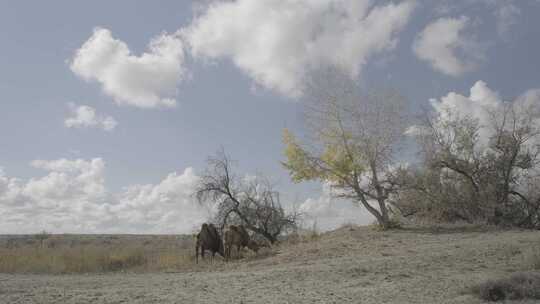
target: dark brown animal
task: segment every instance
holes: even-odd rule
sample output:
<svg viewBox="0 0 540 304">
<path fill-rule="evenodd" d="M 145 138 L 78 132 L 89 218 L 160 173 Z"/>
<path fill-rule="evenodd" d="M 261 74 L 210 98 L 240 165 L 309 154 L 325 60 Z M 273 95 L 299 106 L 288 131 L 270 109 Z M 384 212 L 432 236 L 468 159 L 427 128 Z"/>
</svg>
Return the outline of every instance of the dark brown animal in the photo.
<svg viewBox="0 0 540 304">
<path fill-rule="evenodd" d="M 236 226 L 234 225 L 230 225 L 228 230 L 224 233 L 225 255 L 226 260 L 231 259 L 231 251 L 233 247 L 237 247 L 237 252 L 239 255 L 241 248 L 247 247 L 256 253 L 257 253 L 259 249 L 259 245 L 255 241 L 250 239 L 250 237 L 248 233 L 243 225 Z"/>
<path fill-rule="evenodd" d="M 212 261 L 217 251 L 222 257 L 225 257 L 224 253 L 224 249 L 223 242 L 216 228 L 213 224 L 208 224 L 204 223 L 201 227 L 201 231 L 197 234 L 196 239 L 196 263 L 198 263 L 199 249 L 200 247 L 200 254 L 202 259 L 204 259 L 205 250 L 209 250 L 212 254 Z"/>
</svg>

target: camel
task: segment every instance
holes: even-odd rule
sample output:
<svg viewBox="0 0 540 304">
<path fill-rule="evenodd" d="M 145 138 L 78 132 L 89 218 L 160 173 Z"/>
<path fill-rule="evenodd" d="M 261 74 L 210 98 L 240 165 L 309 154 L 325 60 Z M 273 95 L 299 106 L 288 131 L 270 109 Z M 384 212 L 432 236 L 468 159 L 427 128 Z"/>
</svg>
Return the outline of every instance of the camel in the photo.
<svg viewBox="0 0 540 304">
<path fill-rule="evenodd" d="M 234 225 L 230 225 L 228 230 L 224 232 L 225 255 L 226 260 L 229 260 L 231 257 L 231 250 L 234 245 L 237 249 L 237 253 L 239 254 L 242 248 L 247 247 L 256 253 L 258 252 L 260 246 L 253 240 L 251 240 L 249 235 L 243 225 L 236 226 Z"/>
<path fill-rule="evenodd" d="M 197 234 L 196 239 L 196 263 L 198 263 L 199 249 L 200 247 L 200 254 L 202 259 L 204 259 L 205 250 L 211 251 L 212 255 L 212 262 L 217 251 L 222 257 L 225 257 L 224 253 L 224 249 L 223 242 L 215 226 L 212 224 L 203 223 L 201 227 L 201 231 Z"/>
</svg>

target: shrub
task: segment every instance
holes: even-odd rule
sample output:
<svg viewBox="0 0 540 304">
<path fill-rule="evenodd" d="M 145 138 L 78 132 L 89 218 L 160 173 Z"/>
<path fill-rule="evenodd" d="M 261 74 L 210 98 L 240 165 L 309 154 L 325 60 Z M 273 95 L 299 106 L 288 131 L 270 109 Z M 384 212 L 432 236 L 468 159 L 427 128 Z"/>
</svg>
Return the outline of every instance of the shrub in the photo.
<svg viewBox="0 0 540 304">
<path fill-rule="evenodd" d="M 540 116 L 540 108 L 537 103 L 531 103 L 521 97 L 513 102 L 500 103 L 496 105 L 483 106 L 474 113 L 466 113 L 443 102 L 434 106 L 434 111 L 425 115 L 422 124 L 414 127 L 410 134 L 414 135 L 418 141 L 422 158 L 417 167 L 404 173 L 404 177 L 400 181 L 402 191 L 395 200 L 395 204 L 407 215 L 414 215 L 444 221 L 453 221 L 462 220 L 472 223 L 482 221 L 498 226 L 519 227 L 531 229 L 540 228 L 540 192 L 537 187 L 540 179 L 540 126 L 537 121 Z"/>
<path fill-rule="evenodd" d="M 477 295 L 482 299 L 488 301 L 517 300 L 528 299 L 540 299 L 540 273 L 534 272 L 520 272 L 512 275 L 510 277 L 497 280 L 490 280 L 474 287 L 473 286 L 472 292 Z"/>
<path fill-rule="evenodd" d="M 220 151 L 216 156 L 208 159 L 208 167 L 202 174 L 194 194 L 200 203 L 207 203 L 214 204 L 217 211 L 214 221 L 222 231 L 229 224 L 244 225 L 247 230 L 266 239 L 273 244 L 277 241 L 280 236 L 296 228 L 299 215 L 295 212 L 287 212 L 282 206 L 279 192 L 274 190 L 274 185 L 265 177 L 261 175 L 255 176 L 248 176 L 241 178 L 233 173 L 234 166 L 224 151 Z"/>
<path fill-rule="evenodd" d="M 40 244 L 41 247 L 43 247 L 44 241 L 48 239 L 50 237 L 50 233 L 44 230 L 34 236 L 36 240 L 38 240 Z"/>
</svg>

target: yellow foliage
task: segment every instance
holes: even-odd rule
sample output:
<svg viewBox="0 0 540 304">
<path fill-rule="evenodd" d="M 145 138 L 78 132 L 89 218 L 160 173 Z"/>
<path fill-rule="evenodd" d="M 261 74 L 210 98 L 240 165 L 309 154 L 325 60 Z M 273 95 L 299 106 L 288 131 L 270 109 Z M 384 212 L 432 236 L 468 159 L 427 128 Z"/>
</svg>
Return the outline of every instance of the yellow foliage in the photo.
<svg viewBox="0 0 540 304">
<path fill-rule="evenodd" d="M 287 160 L 283 164 L 289 171 L 294 182 L 298 182 L 318 179 L 332 182 L 340 184 L 343 183 L 343 177 L 348 178 L 353 171 L 360 172 L 363 168 L 355 158 L 348 154 L 344 146 L 333 143 L 328 143 L 321 156 L 313 156 L 300 146 L 291 132 L 285 129 L 283 133 L 283 141 L 285 145 L 285 155 Z"/>
<path fill-rule="evenodd" d="M 306 180 L 311 180 L 315 179 L 320 178 L 320 172 L 315 168 L 314 163 L 310 161 L 308 153 L 297 143 L 295 138 L 293 134 L 288 131 L 288 129 L 284 129 L 283 134 L 283 141 L 285 145 L 285 155 L 287 160 L 283 164 L 289 171 L 294 182 L 300 182 Z"/>
<path fill-rule="evenodd" d="M 336 175 L 343 176 L 347 176 L 353 172 L 354 168 L 354 163 L 350 156 L 346 152 L 341 146 L 333 145 L 327 145 L 324 152 L 321 157 L 322 161 L 329 165 L 333 170 L 336 174 L 327 175 L 327 179 L 330 181 L 339 183 L 341 179 Z"/>
</svg>

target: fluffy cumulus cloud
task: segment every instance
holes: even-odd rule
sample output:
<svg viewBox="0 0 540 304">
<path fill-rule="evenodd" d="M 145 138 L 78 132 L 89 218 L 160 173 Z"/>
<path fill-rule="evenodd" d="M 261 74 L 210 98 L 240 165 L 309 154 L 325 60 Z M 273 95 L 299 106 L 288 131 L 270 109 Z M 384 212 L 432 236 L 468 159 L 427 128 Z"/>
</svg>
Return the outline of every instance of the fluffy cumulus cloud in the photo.
<svg viewBox="0 0 540 304">
<path fill-rule="evenodd" d="M 106 115 L 98 115 L 95 109 L 89 106 L 83 105 L 77 106 L 71 102 L 69 105 L 71 113 L 71 116 L 65 119 L 64 124 L 67 128 L 98 128 L 102 129 L 106 131 L 110 131 L 114 130 L 118 123 L 112 116 Z"/>
<path fill-rule="evenodd" d="M 105 184 L 105 162 L 100 158 L 88 159 L 35 160 L 30 163 L 32 167 L 45 171 L 44 176 L 24 180 L 8 176 L 0 167 L 0 233 L 34 233 L 45 230 L 55 233 L 191 233 L 212 215 L 215 211 L 212 206 L 200 206 L 192 195 L 199 178 L 192 168 L 170 174 L 156 184 L 132 185 L 114 193 L 108 190 Z M 362 225 L 371 223 L 374 219 L 365 209 L 350 202 L 332 198 L 332 188 L 325 184 L 319 197 L 309 198 L 299 206 L 299 211 L 304 214 L 304 225 L 310 229 L 315 222 L 316 228 L 322 231 L 330 230 L 349 223 Z"/>
<path fill-rule="evenodd" d="M 40 178 L 32 178 L 27 181 L 7 177 L 4 172 L 0 178 L 0 207 L 0 211 L 3 221 L 0 225 L 0 230 L 8 232 L 34 232 L 43 229 L 58 231 L 63 227 L 69 227 L 71 231 L 91 231 L 106 215 L 101 211 L 105 206 L 107 196 L 103 182 L 104 163 L 102 159 L 97 158 L 90 160 L 69 160 L 63 159 L 52 161 L 37 160 L 30 163 L 33 167 L 45 170 L 48 174 Z"/>
<path fill-rule="evenodd" d="M 487 13 L 492 16 L 495 22 L 494 27 L 500 37 L 507 39 L 512 30 L 512 27 L 519 23 L 519 17 L 521 16 L 522 10 L 518 5 L 525 1 L 513 0 L 463 0 L 459 1 L 451 0 L 442 0 L 434 2 L 434 11 L 437 16 L 446 16 L 456 14 L 461 14 L 468 11 L 475 10 L 479 10 Z M 488 18 L 482 22 L 493 22 Z"/>
<path fill-rule="evenodd" d="M 311 229 L 314 225 L 319 231 L 326 231 L 335 229 L 345 224 L 351 224 L 364 225 L 372 223 L 375 219 L 366 209 L 354 204 L 350 201 L 337 199 L 332 198 L 332 189 L 330 185 L 324 183 L 320 197 L 306 199 L 299 207 L 298 211 L 302 213 L 304 217 L 304 226 Z"/>
<path fill-rule="evenodd" d="M 196 184 L 198 177 L 191 168 L 187 168 L 182 174 L 174 173 L 170 174 L 158 184 L 138 185 L 127 187 L 125 191 L 118 196 L 118 204 L 112 209 L 120 221 L 129 229 L 129 227 L 139 227 L 149 232 L 181 232 L 186 233 L 190 232 L 201 224 L 210 215 L 211 211 L 199 205 L 193 198 L 192 194 Z"/>
<path fill-rule="evenodd" d="M 307 71 L 327 66 L 335 67 L 354 77 L 358 75 L 368 59 L 375 54 L 394 48 L 397 42 L 397 35 L 407 23 L 415 6 L 415 1 L 379 4 L 369 0 L 327 0 L 323 1 L 301 0 L 272 0 L 264 1 L 238 0 L 212 2 L 193 22 L 190 26 L 181 31 L 194 56 L 211 59 L 226 58 L 230 59 L 260 85 L 289 96 L 299 96 L 302 92 L 302 81 Z"/>
<path fill-rule="evenodd" d="M 74 160 L 62 159 L 50 161 L 38 160 L 31 162 L 31 166 L 48 172 L 45 176 L 24 181 L 19 179 L 7 176 L 4 171 L 0 169 L 0 215 L 3 219 L 0 223 L 0 233 L 34 233 L 43 229 L 54 232 L 93 233 L 188 233 L 208 217 L 209 211 L 195 203 L 190 195 L 198 178 L 190 167 L 181 173 L 173 173 L 157 184 L 131 186 L 118 193 L 112 193 L 105 187 L 105 162 L 99 158 L 88 160 L 78 159 Z"/>
<path fill-rule="evenodd" d="M 184 59 L 184 52 L 182 40 L 176 35 L 163 34 L 155 38 L 150 42 L 148 51 L 139 56 L 133 55 L 125 42 L 114 38 L 108 29 L 96 28 L 93 34 L 76 52 L 70 64 L 71 70 L 80 77 L 88 81 L 96 81 L 100 83 L 104 92 L 112 97 L 118 104 L 135 106 L 142 108 L 173 107 L 177 104 L 175 98 L 177 91 L 177 86 L 186 73 L 183 67 Z"/>
<path fill-rule="evenodd" d="M 434 69 L 451 76 L 458 76 L 476 69 L 481 62 L 485 60 L 485 52 L 482 44 L 473 37 L 470 32 L 471 22 L 467 17 L 463 16 L 457 18 L 440 18 L 429 24 L 417 36 L 413 44 L 413 51 L 418 58 L 429 63 Z"/>
<path fill-rule="evenodd" d="M 3 169 L 0 166 L 0 202 L 7 206 L 11 206 L 20 203 L 25 203 L 20 201 L 19 200 L 22 192 L 22 188 L 19 184 L 19 180 L 15 178 L 11 178 L 7 176 Z"/>
<path fill-rule="evenodd" d="M 450 113 L 463 117 L 467 116 L 476 119 L 479 124 L 478 149 L 485 149 L 488 145 L 489 139 L 494 133 L 492 125 L 493 113 L 501 110 L 509 101 L 504 101 L 500 96 L 498 92 L 492 89 L 484 81 L 477 81 L 472 87 L 468 96 L 455 92 L 451 92 L 439 99 L 431 99 L 431 104 L 437 115 L 436 121 L 441 122 L 447 121 Z M 527 115 L 532 115 L 532 119 L 533 127 L 540 129 L 540 89 L 532 89 L 527 91 L 513 101 L 515 107 L 515 111 L 527 111 Z M 409 133 L 415 133 L 413 127 Z"/>
</svg>

